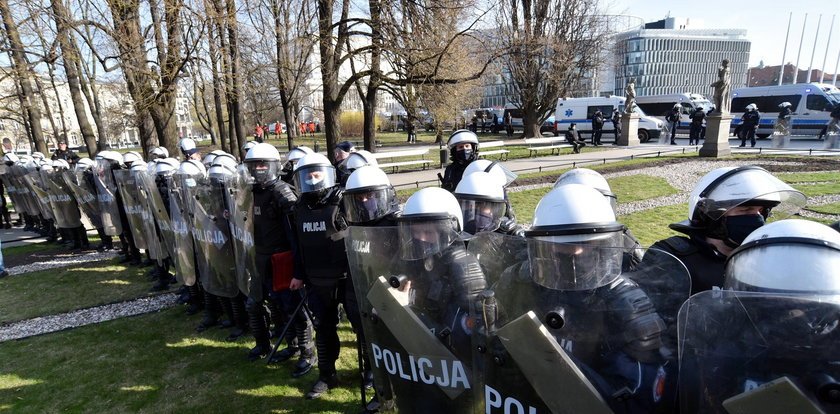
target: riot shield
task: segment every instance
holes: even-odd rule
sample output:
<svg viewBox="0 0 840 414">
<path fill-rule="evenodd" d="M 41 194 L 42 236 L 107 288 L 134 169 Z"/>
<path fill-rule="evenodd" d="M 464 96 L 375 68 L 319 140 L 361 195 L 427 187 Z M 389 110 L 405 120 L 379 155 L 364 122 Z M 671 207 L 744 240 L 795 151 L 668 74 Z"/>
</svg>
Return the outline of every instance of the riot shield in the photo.
<svg viewBox="0 0 840 414">
<path fill-rule="evenodd" d="M 3 185 L 16 210 L 18 213 L 25 212 L 28 214 L 17 190 L 17 184 L 14 178 L 14 175 L 12 167 L 5 165 L 0 165 L 0 180 L 2 180 Z"/>
<path fill-rule="evenodd" d="M 88 180 L 86 174 L 91 174 L 81 171 L 63 171 L 62 173 L 64 180 L 72 194 L 73 194 L 78 205 L 90 221 L 95 228 L 102 228 L 102 223 L 96 194 L 96 190 L 92 180 Z"/>
<path fill-rule="evenodd" d="M 670 143 L 671 123 L 666 121 L 662 126 L 662 130 L 658 140 L 658 145 L 669 145 Z"/>
<path fill-rule="evenodd" d="M 234 297 L 240 292 L 237 282 L 233 247 L 231 236 L 223 182 L 218 180 L 205 177 L 195 177 L 195 185 L 187 188 L 192 204 L 192 214 L 193 236 L 197 253 L 197 262 L 203 288 L 212 294 L 225 297 Z"/>
<path fill-rule="evenodd" d="M 45 184 L 43 181 L 39 171 L 33 171 L 28 173 L 23 177 L 32 194 L 37 203 L 37 207 L 42 217 L 49 220 L 53 220 L 55 219 L 50 202 L 48 192 Z"/>
<path fill-rule="evenodd" d="M 397 227 L 351 227 L 345 239 L 351 274 L 358 300 L 370 358 L 381 403 L 391 397 L 399 412 L 436 413 L 467 413 L 476 411 L 476 403 L 471 390 L 475 387 L 471 359 L 473 321 L 469 316 L 470 303 L 460 303 L 464 288 L 459 285 L 458 271 L 452 269 L 455 262 L 447 262 L 445 257 L 469 257 L 459 240 L 449 247 L 455 250 L 460 243 L 462 253 L 434 255 L 424 260 L 401 260 Z"/>
<path fill-rule="evenodd" d="M 772 147 L 780 149 L 785 148 L 789 148 L 791 133 L 791 118 L 786 118 L 784 119 L 777 119 L 774 128 L 772 135 Z"/>
<path fill-rule="evenodd" d="M 840 149 L 840 122 L 836 122 L 832 120 L 826 127 L 825 141 L 824 148 L 827 149 L 833 149 L 835 150 Z"/>
<path fill-rule="evenodd" d="M 173 176 L 168 179 L 169 187 L 170 217 L 171 227 L 174 235 L 176 275 L 180 283 L 189 286 L 196 284 L 196 268 L 190 214 L 186 206 L 185 193 L 182 189 L 183 184 L 178 177 Z"/>
<path fill-rule="evenodd" d="M 706 291 L 692 296 L 680 310 L 680 401 L 682 412 L 705 413 L 840 413 L 840 366 L 837 362 L 840 337 L 840 298 L 834 297 L 729 291 Z"/>
<path fill-rule="evenodd" d="M 134 239 L 134 244 L 137 249 L 144 250 L 148 249 L 143 229 L 144 229 L 142 210 L 140 203 L 136 180 L 130 170 L 113 170 L 113 176 L 122 200 L 122 206 L 127 218 L 129 225 L 129 229 Z"/>
<path fill-rule="evenodd" d="M 163 259 L 170 257 L 164 247 L 164 243 L 157 229 L 153 212 L 153 208 L 152 201 L 145 190 L 141 175 L 147 174 L 143 171 L 131 171 L 132 178 L 134 182 L 133 191 L 138 202 L 139 214 L 141 218 L 142 230 L 144 237 L 147 251 L 151 259 L 157 261 L 159 265 L 163 265 Z"/>
<path fill-rule="evenodd" d="M 231 240 L 234 252 L 237 282 L 240 291 L 247 296 L 255 298 L 262 298 L 262 283 L 260 277 L 260 273 L 256 271 L 253 219 L 253 194 L 250 176 L 245 168 L 240 168 L 235 175 L 226 178 L 224 182 L 225 195 L 229 209 L 229 221 L 231 236 Z"/>
<path fill-rule="evenodd" d="M 172 227 L 170 217 L 168 210 L 168 198 L 165 202 L 158 188 L 156 181 L 156 176 L 145 173 L 137 173 L 136 178 L 138 183 L 141 196 L 147 202 L 156 225 L 162 239 L 161 244 L 161 259 L 168 257 L 173 258 L 174 265 L 176 268 L 176 273 L 180 273 L 176 250 L 175 237 Z"/>
<path fill-rule="evenodd" d="M 106 160 L 97 160 L 94 169 L 94 173 L 93 177 L 97 192 L 97 198 L 100 209 L 100 215 L 104 232 L 108 235 L 113 236 L 118 236 L 122 234 L 122 226 L 119 207 L 117 201 L 117 188 L 114 180 L 110 163 Z"/>
<path fill-rule="evenodd" d="M 61 173 L 57 171 L 46 171 L 42 170 L 41 174 L 49 192 L 50 202 L 56 218 L 56 224 L 59 228 L 72 229 L 82 226 L 81 217 L 79 207 L 68 186 L 65 182 Z"/>
<path fill-rule="evenodd" d="M 36 216 L 41 214 L 39 202 L 29 186 L 25 177 L 27 173 L 26 169 L 20 166 L 12 166 L 13 176 L 13 180 L 15 183 L 16 192 L 19 194 L 24 206 L 24 211 L 31 216 Z"/>
<path fill-rule="evenodd" d="M 474 364 L 479 374 L 475 386 L 476 400 L 484 402 L 486 413 L 502 413 L 511 405 L 525 408 L 520 412 L 589 413 L 673 411 L 676 381 L 676 350 L 669 347 L 669 333 L 677 329 L 667 327 L 666 322 L 675 323 L 677 310 L 672 303 L 686 299 L 690 282 L 688 272 L 678 259 L 661 251 L 645 251 L 640 262 L 628 267 L 621 264 L 632 256 L 623 245 L 552 243 L 491 233 L 480 233 L 470 241 L 469 249 L 478 259 L 488 280 L 489 288 L 474 309 L 476 322 Z M 670 286 L 683 286 L 672 298 L 665 298 Z M 660 310 L 653 307 L 659 302 L 672 308 Z"/>
</svg>

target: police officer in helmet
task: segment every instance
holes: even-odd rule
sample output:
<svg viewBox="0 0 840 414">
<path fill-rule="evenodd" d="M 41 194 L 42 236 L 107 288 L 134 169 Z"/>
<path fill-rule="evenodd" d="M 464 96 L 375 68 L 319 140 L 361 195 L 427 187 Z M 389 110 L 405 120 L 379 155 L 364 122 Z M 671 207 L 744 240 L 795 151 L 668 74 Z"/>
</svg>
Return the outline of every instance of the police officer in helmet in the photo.
<svg viewBox="0 0 840 414">
<path fill-rule="evenodd" d="M 454 191 L 463 176 L 465 170 L 469 164 L 478 158 L 479 143 L 477 135 L 473 132 L 468 130 L 458 130 L 453 133 L 447 141 L 447 145 L 452 163 L 446 167 L 443 177 L 441 177 L 441 187 L 450 192 Z"/>
<path fill-rule="evenodd" d="M 348 178 L 343 194 L 343 204 L 347 220 L 351 225 L 370 226 L 391 226 L 396 224 L 396 215 L 399 210 L 399 202 L 395 192 L 385 172 L 375 166 L 364 166 L 355 169 Z"/>
<path fill-rule="evenodd" d="M 251 329 L 257 344 L 249 353 L 249 360 L 256 360 L 268 354 L 271 349 L 269 339 L 268 320 L 264 302 L 267 301 L 275 327 L 279 331 L 290 318 L 293 311 L 302 299 L 297 293 L 289 290 L 274 291 L 272 282 L 274 275 L 272 256 L 299 249 L 291 216 L 293 206 L 297 199 L 289 185 L 280 179 L 281 167 L 280 155 L 276 148 L 266 143 L 257 143 L 247 153 L 244 162 L 254 180 L 253 188 L 254 202 L 254 241 L 256 248 L 255 263 L 263 284 L 262 291 L 264 297 L 249 297 L 246 304 Z M 304 313 L 300 312 L 294 315 L 293 329 L 289 330 L 285 339 L 289 346 L 276 354 L 271 362 L 280 362 L 299 356 L 292 376 L 297 377 L 307 374 L 311 369 L 314 351 L 311 341 L 311 328 Z"/>
<path fill-rule="evenodd" d="M 726 258 L 738 247 L 751 232 L 764 225 L 768 219 L 781 220 L 797 212 L 806 203 L 804 195 L 778 179 L 762 168 L 754 166 L 720 168 L 707 173 L 696 185 L 689 198 L 688 220 L 671 224 L 670 228 L 686 235 L 672 237 L 656 242 L 652 247 L 666 251 L 681 259 L 690 272 L 692 281 L 692 294 L 723 285 L 723 269 Z"/>
<path fill-rule="evenodd" d="M 338 384 L 336 365 L 340 348 L 337 327 L 339 320 L 338 305 L 342 303 L 360 343 L 364 343 L 358 308 L 352 282 L 348 280 L 349 274 L 349 265 L 343 239 L 347 225 L 342 207 L 342 190 L 337 184 L 335 168 L 324 155 L 316 153 L 306 155 L 298 161 L 294 174 L 295 185 L 301 196 L 294 206 L 295 229 L 299 240 L 296 263 L 303 264 L 296 267 L 291 289 L 298 290 L 306 283 L 310 305 L 317 321 L 315 328 L 318 357 L 319 379 L 306 395 L 307 400 L 317 398 Z M 369 363 L 365 362 L 361 368 L 368 370 Z"/>
</svg>

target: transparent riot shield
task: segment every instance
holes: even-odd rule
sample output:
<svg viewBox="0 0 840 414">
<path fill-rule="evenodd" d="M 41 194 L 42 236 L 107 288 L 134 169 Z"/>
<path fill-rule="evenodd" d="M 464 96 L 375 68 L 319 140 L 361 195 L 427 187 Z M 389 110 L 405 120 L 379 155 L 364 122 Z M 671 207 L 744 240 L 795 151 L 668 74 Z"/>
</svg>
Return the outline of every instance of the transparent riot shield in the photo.
<svg viewBox="0 0 840 414">
<path fill-rule="evenodd" d="M 732 291 L 706 291 L 692 296 L 680 310 L 680 398 L 681 412 L 704 413 L 840 413 L 840 366 L 838 362 L 838 344 L 840 340 L 840 298 Z"/>
<path fill-rule="evenodd" d="M 29 214 L 24 203 L 21 199 L 21 196 L 18 192 L 17 187 L 17 183 L 14 176 L 13 167 L 5 165 L 0 165 L 0 180 L 2 180 L 5 190 L 15 207 L 16 212 L 20 213 L 23 212 Z"/>
<path fill-rule="evenodd" d="M 225 179 L 224 184 L 224 191 L 229 211 L 229 221 L 232 245 L 234 253 L 237 283 L 240 291 L 247 296 L 262 299 L 262 285 L 259 272 L 256 271 L 253 219 L 253 203 L 252 180 L 246 169 L 240 168 L 237 173 Z"/>
<path fill-rule="evenodd" d="M 480 276 L 481 289 L 485 285 L 474 258 L 466 252 L 461 241 L 457 240 L 441 253 L 418 260 L 402 260 L 397 227 L 351 227 L 345 239 L 351 274 L 358 300 L 370 358 L 381 403 L 394 403 L 399 412 L 418 413 L 464 413 L 475 412 L 476 406 L 472 391 L 475 387 L 471 359 L 473 319 L 469 316 L 470 300 L 465 293 L 478 281 L 464 275 L 475 274 Z"/>
<path fill-rule="evenodd" d="M 55 216 L 53 213 L 49 198 L 49 194 L 45 184 L 43 181 L 39 171 L 33 171 L 28 173 L 23 177 L 33 196 L 37 203 L 37 209 L 39 210 L 42 217 L 49 220 L 54 220 Z"/>
<path fill-rule="evenodd" d="M 824 147 L 826 149 L 831 149 L 836 150 L 840 149 L 840 122 L 833 120 L 829 122 L 826 128 L 825 142 Z"/>
<path fill-rule="evenodd" d="M 63 171 L 62 174 L 67 187 L 73 195 L 79 207 L 95 228 L 101 228 L 102 224 L 95 186 L 92 180 L 92 175 L 90 180 L 86 174 L 91 174 L 90 172 L 74 171 Z"/>
<path fill-rule="evenodd" d="M 670 286 L 690 286 L 688 272 L 679 260 L 664 252 L 645 251 L 642 260 L 625 270 L 622 262 L 632 257 L 623 244 L 604 241 L 576 244 L 553 243 L 489 233 L 480 233 L 469 242 L 469 250 L 477 257 L 488 280 L 488 289 L 473 309 L 476 321 L 474 363 L 478 375 L 474 390 L 477 401 L 483 401 L 486 413 L 504 413 L 511 407 L 522 407 L 522 412 L 581 413 L 642 412 L 673 412 L 676 384 L 676 350 L 670 346 L 668 321 L 676 322 L 676 310 L 671 303 L 686 299 L 689 291 L 673 292 L 674 299 L 663 298 Z M 654 307 L 659 302 L 673 307 L 662 311 Z M 647 279 L 643 285 L 635 280 Z"/>
<path fill-rule="evenodd" d="M 16 192 L 19 194 L 23 202 L 24 208 L 27 214 L 34 216 L 41 214 L 39 203 L 25 177 L 28 172 L 26 169 L 18 165 L 12 167 L 13 175 L 12 179 L 15 183 Z"/>
<path fill-rule="evenodd" d="M 163 259 L 169 257 L 168 253 L 165 249 L 161 234 L 158 232 L 154 215 L 152 201 L 145 190 L 141 175 L 145 175 L 145 172 L 131 171 L 134 183 L 134 192 L 137 199 L 142 226 L 142 230 L 144 237 L 147 251 L 151 259 L 157 261 L 158 265 L 163 265 Z"/>
<path fill-rule="evenodd" d="M 135 246 L 139 249 L 144 250 L 148 249 L 144 232 L 144 227 L 142 213 L 141 203 L 139 199 L 139 194 L 137 190 L 137 184 L 132 172 L 129 170 L 113 170 L 113 176 L 122 200 L 122 206 L 127 218 Z"/>
<path fill-rule="evenodd" d="M 173 258 L 174 265 L 176 268 L 176 274 L 181 273 L 177 258 L 175 236 L 170 219 L 168 197 L 165 201 L 160 192 L 157 185 L 157 176 L 142 172 L 136 174 L 136 178 L 139 185 L 139 190 L 142 198 L 146 200 L 153 218 L 161 238 L 161 259 L 169 257 Z M 168 195 L 168 189 L 166 193 Z"/>
<path fill-rule="evenodd" d="M 69 229 L 77 228 L 82 226 L 80 209 L 69 187 L 65 182 L 61 172 L 55 171 L 42 171 L 41 172 L 43 180 L 46 182 L 49 192 L 51 205 L 56 216 L 57 227 Z"/>
<path fill-rule="evenodd" d="M 671 123 L 666 121 L 662 126 L 662 131 L 659 137 L 658 142 L 659 145 L 669 145 L 670 141 L 671 127 Z"/>
<path fill-rule="evenodd" d="M 118 236 L 122 234 L 122 226 L 119 207 L 117 201 L 117 194 L 118 190 L 112 173 L 111 164 L 106 160 L 97 160 L 94 167 L 93 176 L 97 192 L 97 198 L 100 208 L 100 215 L 104 232 L 108 235 L 113 236 Z"/>
<path fill-rule="evenodd" d="M 196 283 L 196 267 L 192 231 L 190 212 L 187 206 L 188 201 L 182 188 L 183 184 L 177 176 L 170 176 L 168 182 L 170 209 L 170 216 L 171 228 L 174 235 L 176 276 L 179 282 L 190 287 Z"/>
<path fill-rule="evenodd" d="M 192 214 L 193 235 L 197 252 L 197 263 L 203 288 L 212 294 L 225 297 L 235 297 L 239 292 L 239 287 L 237 282 L 233 247 L 228 219 L 229 214 L 226 205 L 224 185 L 220 180 L 203 177 L 195 177 L 195 185 L 188 188 L 188 192 L 191 196 L 193 216 Z"/>
<path fill-rule="evenodd" d="M 785 118 L 783 119 L 777 119 L 774 128 L 772 135 L 772 147 L 780 149 L 785 148 L 789 148 L 791 133 L 791 118 Z"/>
</svg>

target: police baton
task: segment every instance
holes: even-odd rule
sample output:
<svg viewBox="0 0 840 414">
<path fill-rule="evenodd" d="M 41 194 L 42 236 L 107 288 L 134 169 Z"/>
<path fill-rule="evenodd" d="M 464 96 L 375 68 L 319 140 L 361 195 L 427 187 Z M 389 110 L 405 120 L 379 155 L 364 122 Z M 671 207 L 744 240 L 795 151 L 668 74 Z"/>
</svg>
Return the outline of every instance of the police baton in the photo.
<svg viewBox="0 0 840 414">
<path fill-rule="evenodd" d="M 281 344 L 284 339 L 287 332 L 295 321 L 297 315 L 302 309 L 311 320 L 311 316 L 306 308 L 306 303 L 308 295 L 308 292 L 304 286 L 302 296 L 300 301 L 286 323 L 281 332 L 276 343 L 271 351 L 268 355 L 266 359 L 266 364 L 269 365 L 273 356 L 277 351 Z"/>
</svg>

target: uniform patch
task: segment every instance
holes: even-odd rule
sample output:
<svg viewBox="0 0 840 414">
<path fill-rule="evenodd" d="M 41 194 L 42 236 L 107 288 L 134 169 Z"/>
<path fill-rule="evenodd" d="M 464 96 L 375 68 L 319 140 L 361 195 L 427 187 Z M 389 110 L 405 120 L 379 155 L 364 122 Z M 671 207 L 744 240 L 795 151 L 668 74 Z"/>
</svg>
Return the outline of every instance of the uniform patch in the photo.
<svg viewBox="0 0 840 414">
<path fill-rule="evenodd" d="M 652 388 L 653 392 L 653 398 L 654 402 L 659 402 L 661 399 L 665 391 L 666 377 L 667 376 L 664 367 L 660 366 L 657 371 L 657 375 Z"/>
</svg>

